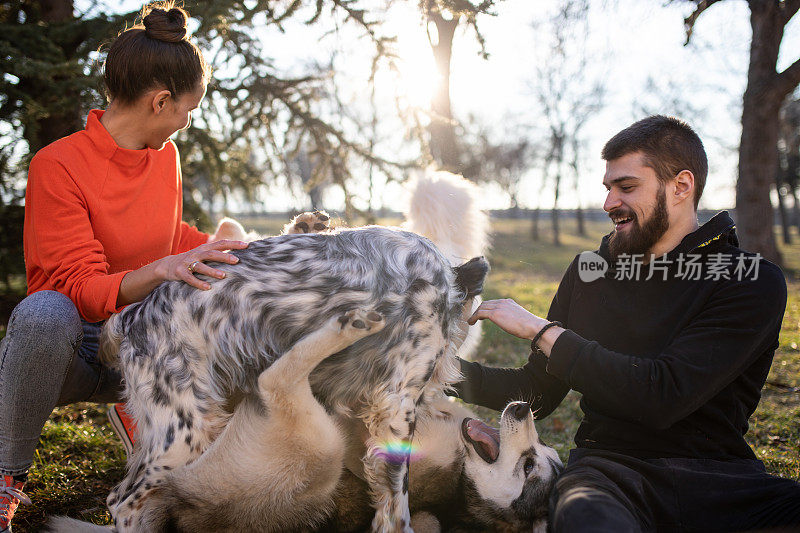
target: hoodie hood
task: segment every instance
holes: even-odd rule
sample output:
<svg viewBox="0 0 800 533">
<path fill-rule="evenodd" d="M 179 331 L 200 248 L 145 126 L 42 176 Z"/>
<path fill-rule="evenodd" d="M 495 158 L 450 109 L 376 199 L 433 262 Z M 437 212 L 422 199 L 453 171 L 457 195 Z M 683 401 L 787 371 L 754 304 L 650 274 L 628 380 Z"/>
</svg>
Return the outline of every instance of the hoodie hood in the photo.
<svg viewBox="0 0 800 533">
<path fill-rule="evenodd" d="M 695 253 L 702 254 L 717 252 L 727 245 L 738 247 L 738 239 L 735 232 L 735 224 L 727 211 L 723 211 L 718 213 L 692 233 L 687 234 L 677 246 L 667 254 L 667 259 L 674 259 L 681 254 Z M 597 253 L 609 263 L 609 270 L 607 274 L 615 271 L 613 262 L 609 252 L 609 241 L 614 232 L 612 232 L 603 237 Z"/>
</svg>

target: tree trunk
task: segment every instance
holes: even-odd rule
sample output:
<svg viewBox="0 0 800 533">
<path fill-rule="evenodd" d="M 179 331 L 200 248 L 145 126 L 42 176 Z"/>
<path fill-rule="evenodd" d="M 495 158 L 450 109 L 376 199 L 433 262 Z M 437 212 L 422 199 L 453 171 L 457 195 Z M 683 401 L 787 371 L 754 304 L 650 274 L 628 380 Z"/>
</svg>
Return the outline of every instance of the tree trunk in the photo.
<svg viewBox="0 0 800 533">
<path fill-rule="evenodd" d="M 554 201 L 551 215 L 553 234 L 553 242 L 554 246 L 561 246 L 560 234 L 559 213 L 558 202 L 561 176 L 560 172 L 556 174 L 554 182 Z"/>
<path fill-rule="evenodd" d="M 322 196 L 324 187 L 320 186 L 313 186 L 308 192 L 310 202 L 312 211 L 320 209 L 323 209 L 323 205 Z"/>
<path fill-rule="evenodd" d="M 777 2 L 758 2 L 750 1 L 752 36 L 747 86 L 743 98 L 742 131 L 739 156 L 739 175 L 736 188 L 736 209 L 738 233 L 742 247 L 747 250 L 757 252 L 770 261 L 781 264 L 781 257 L 776 245 L 773 228 L 774 215 L 770 197 L 771 186 L 778 169 L 777 143 L 779 131 L 779 112 L 783 97 L 775 87 L 777 58 L 783 34 L 783 19 Z"/>
<path fill-rule="evenodd" d="M 793 221 L 797 229 L 800 235 L 800 200 L 795 189 L 791 189 L 791 195 L 793 199 Z"/>
<path fill-rule="evenodd" d="M 37 120 L 34 128 L 26 128 L 25 135 L 30 147 L 30 152 L 33 153 L 43 147 L 82 128 L 80 104 L 81 98 L 77 90 L 72 90 L 71 94 L 53 94 L 52 87 L 48 84 L 42 87 L 40 79 L 30 79 L 29 83 L 30 89 L 29 96 L 39 101 L 39 104 L 50 112 L 42 118 Z M 74 6 L 72 0 L 39 0 L 34 3 L 38 6 L 41 19 L 47 27 L 71 21 L 74 16 Z M 75 73 L 65 73 L 62 78 L 72 77 Z"/>
<path fill-rule="evenodd" d="M 791 224 L 785 203 L 785 192 L 782 192 L 783 188 L 777 179 L 775 186 L 777 194 L 780 219 L 781 223 L 783 240 L 784 244 L 789 245 L 791 244 Z"/>
<path fill-rule="evenodd" d="M 577 233 L 579 236 L 584 237 L 587 235 L 585 225 L 585 218 L 583 209 L 579 203 L 576 209 Z"/>
<path fill-rule="evenodd" d="M 431 103 L 432 116 L 429 128 L 431 153 L 434 159 L 442 169 L 454 172 L 461 172 L 461 164 L 451 106 L 450 93 L 450 71 L 453 39 L 455 30 L 459 23 L 460 17 L 455 16 L 451 19 L 446 21 L 439 11 L 429 11 L 428 16 L 429 21 L 434 23 L 438 34 L 438 39 L 435 44 L 431 40 L 431 46 L 439 77 L 439 82 Z"/>
<path fill-rule="evenodd" d="M 539 221 L 540 212 L 540 208 L 538 206 L 532 211 L 531 222 L 532 220 L 531 229 L 531 237 L 533 241 L 537 242 L 540 240 Z"/>
</svg>

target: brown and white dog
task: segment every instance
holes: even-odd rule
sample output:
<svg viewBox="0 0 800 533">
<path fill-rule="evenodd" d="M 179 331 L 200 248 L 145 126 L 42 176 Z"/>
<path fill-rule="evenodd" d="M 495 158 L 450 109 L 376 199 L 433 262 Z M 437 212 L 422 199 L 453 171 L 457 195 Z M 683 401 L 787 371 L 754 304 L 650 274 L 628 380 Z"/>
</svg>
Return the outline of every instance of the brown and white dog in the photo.
<svg viewBox="0 0 800 533">
<path fill-rule="evenodd" d="M 431 403 L 431 417 L 418 425 L 413 442 L 409 492 L 412 516 L 411 525 L 417 533 L 444 531 L 495 531 L 517 532 L 546 531 L 548 498 L 562 465 L 556 451 L 542 442 L 535 428 L 534 419 L 528 404 L 519 401 L 509 404 L 501 415 L 499 431 L 478 420 L 472 412 L 457 402 L 442 397 Z M 325 529 L 339 531 L 362 531 L 368 526 L 371 515 L 366 484 L 348 469 L 343 475 L 334 497 L 334 512 Z"/>
</svg>

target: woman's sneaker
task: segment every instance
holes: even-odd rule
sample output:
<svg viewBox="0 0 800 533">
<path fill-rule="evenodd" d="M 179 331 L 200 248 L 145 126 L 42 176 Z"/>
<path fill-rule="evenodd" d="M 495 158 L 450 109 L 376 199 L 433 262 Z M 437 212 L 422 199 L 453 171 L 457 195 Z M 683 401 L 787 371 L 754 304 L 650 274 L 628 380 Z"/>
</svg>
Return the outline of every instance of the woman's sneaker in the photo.
<svg viewBox="0 0 800 533">
<path fill-rule="evenodd" d="M 11 533 L 11 521 L 20 502 L 27 504 L 31 503 L 29 497 L 22 492 L 25 483 L 21 481 L 15 481 L 13 477 L 4 475 L 0 477 L 0 533 Z"/>
<path fill-rule="evenodd" d="M 136 426 L 135 422 L 125 410 L 125 403 L 117 403 L 112 406 L 107 413 L 108 418 L 112 428 L 121 441 L 128 457 L 132 457 L 135 441 L 134 433 Z M 1 529 L 0 533 L 3 533 Z"/>
</svg>

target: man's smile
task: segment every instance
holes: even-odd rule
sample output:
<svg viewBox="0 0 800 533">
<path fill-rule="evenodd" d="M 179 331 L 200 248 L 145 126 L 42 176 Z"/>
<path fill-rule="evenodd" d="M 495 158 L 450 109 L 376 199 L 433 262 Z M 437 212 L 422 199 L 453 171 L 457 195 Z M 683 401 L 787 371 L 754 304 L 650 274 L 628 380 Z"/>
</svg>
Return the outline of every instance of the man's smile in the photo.
<svg viewBox="0 0 800 533">
<path fill-rule="evenodd" d="M 635 218 L 633 215 L 618 213 L 620 214 L 615 213 L 609 215 L 613 222 L 615 226 L 615 231 L 618 232 L 627 228 L 634 222 Z"/>
</svg>

